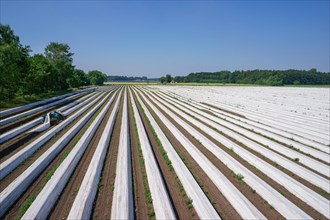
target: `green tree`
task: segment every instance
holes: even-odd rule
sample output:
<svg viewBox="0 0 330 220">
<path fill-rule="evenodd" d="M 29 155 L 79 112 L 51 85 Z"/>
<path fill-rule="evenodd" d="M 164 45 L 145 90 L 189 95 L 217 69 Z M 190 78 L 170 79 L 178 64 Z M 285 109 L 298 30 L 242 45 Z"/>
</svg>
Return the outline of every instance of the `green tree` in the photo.
<svg viewBox="0 0 330 220">
<path fill-rule="evenodd" d="M 69 86 L 67 82 L 67 79 L 72 77 L 74 69 L 74 67 L 72 63 L 73 62 L 73 58 L 72 57 L 74 54 L 70 52 L 70 48 L 68 44 L 54 42 L 50 42 L 45 49 L 45 54 L 46 58 L 48 58 L 54 66 L 57 77 L 56 78 L 56 82 L 54 82 L 58 89 L 59 90 L 63 90 L 68 88 Z"/>
<path fill-rule="evenodd" d="M 107 75 L 97 70 L 92 70 L 94 71 L 89 71 L 87 75 L 88 78 L 91 84 L 96 85 L 103 85 L 103 84 L 107 79 Z"/>
<path fill-rule="evenodd" d="M 56 86 L 54 84 L 54 80 L 56 80 L 56 71 L 50 60 L 45 57 L 44 55 L 40 54 L 35 54 L 35 55 L 29 58 L 29 64 L 28 73 L 25 80 L 26 84 L 25 89 L 24 87 L 24 92 L 28 94 L 36 94 L 44 92 L 51 90 L 55 90 Z"/>
<path fill-rule="evenodd" d="M 29 56 L 30 49 L 29 46 L 24 46 L 20 44 L 19 37 L 15 35 L 12 29 L 7 25 L 0 24 L 0 86 L 0 100 L 8 100 L 13 98 L 18 92 L 22 93 L 22 88 L 24 88 L 25 83 L 25 78 L 27 71 L 28 67 L 28 63 L 27 59 Z"/>
<path fill-rule="evenodd" d="M 67 79 L 67 82 L 71 88 L 75 88 L 81 86 L 89 85 L 89 81 L 87 77 L 87 76 L 83 70 L 78 69 L 74 69 L 73 73 L 71 77 Z"/>
<path fill-rule="evenodd" d="M 164 77 L 166 77 L 166 81 L 167 83 L 171 83 L 172 81 L 172 76 L 168 74 Z"/>
<path fill-rule="evenodd" d="M 160 76 L 160 81 L 163 85 L 166 81 L 166 77 L 162 76 L 161 78 Z"/>
<path fill-rule="evenodd" d="M 232 72 L 228 71 L 213 72 L 207 72 L 191 73 L 186 76 L 175 77 L 175 82 L 196 82 L 207 83 L 211 82 L 218 83 L 229 83 L 252 84 L 256 84 L 276 86 L 296 84 L 330 84 L 330 72 L 317 72 L 317 69 L 305 70 L 295 70 L 291 69 L 287 70 L 261 70 L 255 69 L 257 70 L 236 71 Z"/>
<path fill-rule="evenodd" d="M 293 85 L 300 85 L 300 81 L 299 80 L 295 80 L 293 83 Z"/>
</svg>

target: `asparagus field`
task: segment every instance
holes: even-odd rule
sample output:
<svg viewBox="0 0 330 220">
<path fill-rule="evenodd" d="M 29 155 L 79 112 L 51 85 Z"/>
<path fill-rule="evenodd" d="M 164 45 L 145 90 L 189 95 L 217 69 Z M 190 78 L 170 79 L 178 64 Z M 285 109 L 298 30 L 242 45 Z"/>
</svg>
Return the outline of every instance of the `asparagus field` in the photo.
<svg viewBox="0 0 330 220">
<path fill-rule="evenodd" d="M 97 88 L 81 90 L 72 93 L 0 112 L 0 219 L 7 219 L 111 219 L 330 219 L 330 100 L 328 88 L 303 88 L 204 86 L 111 85 Z"/>
</svg>

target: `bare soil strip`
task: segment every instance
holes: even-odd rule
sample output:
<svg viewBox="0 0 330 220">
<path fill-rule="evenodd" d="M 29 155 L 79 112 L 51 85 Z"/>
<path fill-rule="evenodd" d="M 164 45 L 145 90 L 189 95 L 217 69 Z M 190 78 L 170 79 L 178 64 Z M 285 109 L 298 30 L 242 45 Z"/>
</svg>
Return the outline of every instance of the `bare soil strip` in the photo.
<svg viewBox="0 0 330 220">
<path fill-rule="evenodd" d="M 205 136 L 233 157 L 243 165 L 250 170 L 255 174 L 262 179 L 279 192 L 296 205 L 303 210 L 312 217 L 316 219 L 326 219 L 326 217 L 321 214 L 300 199 L 295 196 L 291 193 L 284 187 L 274 181 L 269 177 L 251 165 L 238 155 L 226 147 L 193 124 L 189 122 L 183 117 L 176 113 L 174 113 Z M 249 191 L 243 191 L 234 183 L 237 188 L 268 218 L 273 219 L 275 218 L 267 216 L 270 212 L 274 211 L 280 215 L 277 211 L 272 208 L 269 204 L 256 193 L 253 193 L 253 189 L 244 183 L 244 181 L 240 181 L 244 185 L 249 188 L 253 195 L 259 197 L 258 199 L 250 199 Z M 210 152 L 205 149 L 203 151 L 206 156 L 216 163 L 219 163 L 219 160 Z M 270 161 L 268 158 L 266 162 L 270 162 L 270 164 L 274 165 L 274 162 Z M 250 149 L 238 142 L 237 143 L 247 149 Z M 207 124 L 200 120 L 199 121 L 201 122 L 207 125 Z M 292 176 L 295 174 L 290 172 Z M 254 153 L 259 156 L 257 152 Z M 202 149 L 204 147 L 201 145 Z M 227 176 L 228 179 L 230 179 L 229 177 Z M 232 175 L 235 176 L 235 174 Z M 264 208 L 261 207 L 264 206 Z"/>
<path fill-rule="evenodd" d="M 0 146 L 0 163 L 1 163 L 9 158 L 27 145 L 36 139 L 44 133 L 45 132 L 36 133 L 38 132 L 34 132 L 32 133 L 24 133 L 4 143 Z"/>
<path fill-rule="evenodd" d="M 207 103 L 201 102 L 203 104 L 211 106 L 211 107 L 216 108 L 220 110 L 228 113 L 239 117 L 246 118 L 245 116 L 235 112 L 221 108 Z"/>
<path fill-rule="evenodd" d="M 117 99 L 119 95 L 117 96 L 111 105 L 103 120 L 97 130 L 95 134 L 87 148 L 82 158 L 78 164 L 75 170 L 66 186 L 58 200 L 56 205 L 53 209 L 49 217 L 51 219 L 64 219 L 68 217 L 70 211 L 75 198 L 78 192 L 83 179 L 90 163 L 96 148 L 98 142 L 101 136 L 109 117 L 110 116 L 115 104 L 115 100 Z M 102 109 L 100 108 L 96 114 L 95 112 L 96 117 Z"/>
<path fill-rule="evenodd" d="M 290 133 L 294 135 L 300 139 L 302 139 L 301 138 L 306 140 L 303 133 L 300 132 L 298 133 L 294 131 L 287 131 L 283 130 L 283 126 L 282 128 L 280 128 L 277 126 L 274 127 L 269 125 L 269 123 L 261 122 L 259 120 L 255 119 L 248 119 L 253 121 L 263 126 L 272 127 L 272 129 L 285 131 L 286 132 Z M 313 140 L 309 138 L 307 138 L 308 142 L 311 143 L 314 141 L 316 143 L 324 145 L 326 143 L 322 143 L 316 140 Z M 222 111 L 224 110 L 216 106 L 212 105 L 208 103 L 202 103 L 204 104 L 214 108 L 216 108 Z M 307 145 L 308 146 L 314 148 L 313 146 Z M 296 141 L 300 143 L 302 142 L 295 140 Z M 307 134 L 310 136 L 308 133 Z M 304 140 L 303 142 L 305 142 Z M 316 147 L 315 149 L 317 149 Z"/>
<path fill-rule="evenodd" d="M 50 111 L 54 110 L 58 108 L 68 104 L 82 97 L 84 95 L 81 95 L 55 106 L 42 110 L 30 115 L 27 115 L 27 116 L 13 122 L 12 122 L 0 127 L 0 133 L 4 133 L 14 128 L 21 126 L 21 125 L 45 114 Z"/>
<path fill-rule="evenodd" d="M 250 132 L 254 133 L 261 136 L 261 137 L 266 138 L 279 144 L 283 145 L 283 146 L 295 151 L 300 152 L 298 153 L 302 154 L 327 165 L 330 165 L 330 161 L 327 162 L 316 157 L 310 154 L 300 150 L 299 149 L 289 145 L 289 144 L 284 143 L 277 140 L 261 134 L 252 130 L 247 129 L 243 127 L 243 129 L 245 129 Z M 244 137 L 256 142 L 257 143 L 278 154 L 291 160 L 293 159 L 289 157 L 288 156 L 277 151 L 259 142 L 255 139 L 253 139 L 246 135 L 240 133 L 224 125 L 220 125 L 234 132 L 236 132 L 240 135 L 244 136 Z M 312 169 L 304 164 L 298 161 L 296 162 L 300 164 L 300 165 L 321 176 L 329 180 L 330 180 L 330 177 L 322 174 L 316 170 Z M 167 93 L 159 92 L 166 96 L 176 99 L 177 102 L 181 102 L 191 106 L 193 107 L 195 106 L 187 101 L 185 101 L 179 100 L 174 97 L 170 96 Z M 199 110 L 205 112 L 215 117 L 219 117 L 212 112 L 204 109 L 203 110 Z M 241 126 L 235 124 L 235 123 L 229 122 L 236 126 L 241 127 Z M 212 105 L 206 104 L 210 107 L 217 108 Z M 156 95 L 161 98 L 158 94 L 154 94 Z M 305 145 L 309 147 L 311 146 Z M 203 104 L 207 105 L 204 103 L 203 103 Z M 318 150 L 320 149 L 315 149 Z"/>
<path fill-rule="evenodd" d="M 4 161 L 10 157 L 30 143 L 46 132 L 47 130 L 46 131 L 38 133 L 39 132 L 28 133 L 30 132 L 25 132 L 9 140 L 4 143 L 0 144 L 0 162 Z M 77 99 L 72 99 L 72 101 L 69 101 L 65 103 L 63 103 L 57 106 L 51 107 L 55 109 L 50 109 L 44 110 L 47 112 L 46 113 L 50 111 L 48 110 L 53 110 L 58 108 L 59 107 L 67 104 Z M 28 119 L 27 123 L 28 122 L 34 119 L 35 118 L 31 119 Z M 14 128 L 18 126 L 20 126 L 20 123 L 19 125 L 12 127 Z M 78 99 L 82 97 L 83 96 L 79 96 Z M 51 125 L 52 128 L 55 125 Z M 37 114 L 40 112 L 36 113 Z M 37 115 L 36 118 L 38 117 Z M 15 123 L 17 122 L 12 122 Z M 26 123 L 21 123 L 24 124 Z"/>
<path fill-rule="evenodd" d="M 304 211 L 309 215 L 315 219 L 326 219 L 325 217 L 300 199 L 291 193 L 284 187 L 274 181 L 269 177 L 263 173 L 247 162 L 242 158 L 234 152 L 231 151 L 206 133 L 204 132 L 200 129 L 192 124 L 188 122 L 193 127 L 204 135 L 218 146 L 224 150 L 229 154 L 232 156 L 243 165 L 250 170 L 259 177 L 266 182 L 276 190 L 279 192 L 296 205 Z M 269 218 L 266 213 L 270 211 L 274 210 L 271 206 L 271 204 L 268 204 L 268 208 L 270 208 L 270 210 L 264 210 L 267 212 L 262 214 L 264 214 Z M 266 201 L 259 196 L 257 196 L 261 198 L 260 202 L 266 205 L 267 203 Z M 245 185 L 251 189 L 253 193 L 253 186 L 248 186 L 244 184 Z M 249 198 L 246 193 L 247 192 L 239 191 L 243 192 L 246 197 Z M 261 210 L 258 206 L 258 204 L 253 204 L 260 210 Z M 250 201 L 254 203 L 253 201 L 249 199 Z M 256 195 L 258 194 L 253 194 Z"/>
<path fill-rule="evenodd" d="M 268 163 L 274 166 L 278 169 L 282 171 L 301 183 L 308 187 L 327 199 L 330 200 L 330 194 L 321 188 L 311 183 L 292 172 L 284 167 L 283 167 L 272 160 L 271 159 L 264 156 L 250 148 L 246 146 L 232 137 L 229 136 L 215 129 L 217 132 L 227 138 L 249 151 L 260 158 L 264 160 Z M 214 139 L 198 128 L 196 129 L 198 130 L 210 139 L 219 146 L 220 143 Z M 330 178 L 323 175 L 318 173 L 301 163 L 298 164 L 301 165 L 301 166 L 314 172 L 327 179 L 329 179 Z M 288 159 L 292 159 L 270 148 L 259 143 L 259 144 L 272 151 Z M 209 127 L 213 129 L 214 129 L 214 128 L 210 126 L 202 120 L 194 117 L 195 119 Z M 228 150 L 228 148 L 224 147 L 223 149 L 228 152 L 233 153 L 232 151 Z M 161 97 L 156 94 L 155 93 L 156 96 L 165 101 L 167 101 L 162 97 Z M 192 123 L 185 121 L 190 124 L 191 124 L 196 128 Z M 185 120 L 183 117 L 177 114 L 179 116 Z M 170 105 L 174 106 L 173 104 L 169 103 Z M 227 126 L 221 125 L 225 127 Z"/>
<path fill-rule="evenodd" d="M 180 156 L 183 161 L 191 172 L 209 199 L 214 206 L 221 217 L 225 219 L 241 219 L 240 215 L 236 211 L 221 193 L 207 175 L 200 167 L 181 144 L 174 136 L 172 133 L 152 110 L 147 104 L 148 103 L 144 102 L 148 109 L 155 119 L 171 143 L 175 148 L 175 149 Z M 158 108 L 183 134 L 195 145 L 198 143 L 194 138 L 190 138 L 190 134 L 179 125 L 163 111 Z M 148 99 L 154 104 L 155 104 L 152 100 Z"/>
<path fill-rule="evenodd" d="M 1 191 L 6 187 L 17 177 L 27 169 L 33 162 L 49 148 L 63 135 L 81 119 L 87 113 L 92 110 L 92 108 L 96 106 L 99 103 L 97 102 L 89 108 L 85 114 L 83 114 L 77 118 L 70 124 L 61 131 L 46 143 L 41 147 L 32 155 L 24 161 L 14 170 L 1 180 L 0 185 L 0 191 Z"/>
<path fill-rule="evenodd" d="M 93 213 L 91 218 L 96 219 L 110 219 L 111 215 L 111 209 L 113 194 L 113 188 L 115 180 L 116 173 L 116 169 L 118 150 L 120 132 L 121 124 L 121 120 L 123 105 L 122 103 L 123 97 L 122 95 L 119 108 L 113 130 L 111 136 L 110 142 L 107 153 L 99 184 L 99 187 L 97 195 L 95 199 Z M 98 133 L 101 137 L 102 132 Z M 97 146 L 97 144 L 94 145 Z"/>
<path fill-rule="evenodd" d="M 18 215 L 20 210 L 22 206 L 27 204 L 26 200 L 30 200 L 38 194 L 49 179 L 51 175 L 55 170 L 54 168 L 56 168 L 71 150 L 75 144 L 87 129 L 90 122 L 90 120 L 78 133 L 68 144 L 56 158 L 52 161 L 42 173 L 25 192 L 20 197 L 15 203 L 7 212 L 7 214 L 3 217 L 6 219 L 13 219 Z M 84 114 L 79 117 L 72 123 L 64 129 L 32 155 L 21 164 L 11 173 L 4 178 L 1 182 L 0 187 L 0 191 L 7 187 L 17 177 L 22 173 L 36 160 L 46 151 L 63 135 L 81 119 L 84 115 Z M 96 106 L 98 102 L 91 106 L 88 112 L 95 106 Z M 29 204 L 33 203 L 31 201 Z"/>
<path fill-rule="evenodd" d="M 199 218 L 184 190 L 178 183 L 178 178 L 164 155 L 161 144 L 137 98 L 139 96 L 179 155 L 198 183 L 222 219 L 241 219 L 241 217 L 230 202 L 223 195 L 209 177 L 175 136 L 169 128 L 163 122 L 147 103 L 145 99 L 149 100 L 199 151 L 203 153 L 218 170 L 268 219 L 284 219 L 282 215 L 276 210 L 249 185 L 222 162 L 185 128 L 166 113 L 155 100 L 148 92 L 167 102 L 166 97 L 170 95 L 162 91 L 158 93 L 152 90 L 145 90 L 138 87 L 133 88 L 145 94 L 145 98 L 138 93 L 132 93 L 159 169 L 176 215 L 180 219 L 195 219 Z M 69 180 L 48 218 L 53 219 L 63 219 L 67 218 L 86 172 L 90 163 L 101 135 L 114 108 L 116 98 L 120 100 L 120 104 L 111 136 L 95 200 L 91 218 L 96 219 L 110 219 L 116 174 L 116 170 L 123 105 L 123 95 L 119 97 L 119 92 L 110 107 Z M 139 219 L 156 219 L 147 177 L 145 166 L 134 117 L 129 91 L 133 89 L 129 86 L 127 91 L 129 131 L 132 165 L 132 173 L 134 201 L 134 218 Z M 109 100 L 111 95 L 107 100 L 63 149 L 49 164 L 46 168 L 34 181 L 7 212 L 2 219 L 11 219 L 20 218 L 28 208 L 54 173 L 57 168 L 75 146 L 81 137 Z M 184 115 L 171 110 L 176 115 L 236 160 L 314 219 L 328 219 L 323 215 L 268 176 L 252 165 L 234 151 L 225 146 L 213 137 L 191 122 L 186 119 Z M 23 162 L 13 171 L 0 181 L 0 193 L 20 175 L 96 105 L 101 99 L 66 127 Z M 330 201 L 330 194 L 304 179 L 273 161 L 238 141 L 233 137 L 216 130 L 220 134 L 239 145 L 267 163 L 288 175 Z M 0 164 L 44 133 L 23 133 L 0 145 Z M 88 93 L 84 93 L 65 102 L 25 117 L 1 127 L 0 134 L 29 121 L 45 113 L 58 108 L 80 98 Z M 281 142 L 250 130 L 255 133 L 299 152 L 307 156 L 322 162 L 321 160 Z M 210 104 L 201 102 L 206 105 L 219 109 L 233 115 L 244 118 L 245 116 Z M 297 161 L 298 164 L 312 171 L 329 180 L 330 178 L 312 169 Z M 210 122 L 206 122 L 201 118 L 193 118 L 213 129 Z M 286 158 L 292 159 L 262 144 L 260 145 Z M 183 101 L 177 100 L 176 104 L 168 103 L 173 106 L 179 105 Z M 201 110 L 215 116 L 211 111 Z M 325 165 L 330 165 L 330 163 L 322 161 Z M 107 91 L 108 87 L 100 89 Z M 167 96 L 160 96 L 161 93 Z M 185 103 L 194 106 L 193 104 Z"/>
<path fill-rule="evenodd" d="M 330 194 L 325 191 L 321 188 L 311 183 L 299 176 L 282 166 L 278 164 L 269 158 L 268 158 L 253 150 L 243 144 L 239 142 L 233 138 L 222 133 L 222 135 L 228 138 L 245 149 L 249 151 L 255 155 L 262 159 L 268 163 L 274 166 L 278 169 L 289 175 L 289 176 L 298 181 L 307 187 L 311 189 L 327 199 L 330 200 Z M 312 170 L 304 165 L 300 163 L 301 166 L 314 172 L 314 170 Z M 327 177 L 321 174 L 317 173 L 318 174 L 323 177 L 327 179 L 329 179 L 329 177 Z M 267 149 L 274 151 L 272 149 L 268 148 Z M 279 154 L 283 156 L 285 155 Z M 287 158 L 289 157 L 284 156 Z M 202 121 L 201 121 L 202 123 L 204 122 Z"/>
<path fill-rule="evenodd" d="M 193 207 L 188 208 L 188 203 L 183 196 L 183 193 L 179 189 L 176 182 L 175 177 L 176 177 L 175 172 L 171 172 L 167 164 L 167 163 L 163 157 L 158 144 L 153 134 L 145 116 L 135 96 L 134 99 L 136 103 L 139 111 L 150 142 L 153 149 L 153 152 L 157 160 L 158 166 L 160 168 L 167 190 L 170 194 L 171 201 L 174 205 L 177 216 L 181 219 L 191 219 L 197 217 Z"/>
<path fill-rule="evenodd" d="M 35 108 L 49 104 L 49 103 L 57 101 L 61 99 L 61 98 L 59 98 L 45 102 L 46 103 L 41 103 L 31 106 L 29 106 L 27 107 L 24 105 L 34 104 L 37 102 L 43 101 L 48 99 L 55 98 L 59 96 L 62 96 L 67 94 L 64 94 L 56 96 L 47 98 L 46 99 L 37 101 L 30 103 L 23 104 L 20 106 L 12 107 L 15 108 L 18 108 L 24 106 L 27 108 L 24 108 L 19 110 L 16 109 L 16 111 L 10 113 L 6 113 L 2 118 L 7 118 L 17 114 L 19 114 L 23 112 L 28 111 Z M 62 97 L 62 99 L 64 98 L 68 98 L 71 96 L 71 97 L 77 94 L 77 95 L 81 97 L 82 96 L 87 95 L 93 92 L 82 92 L 84 93 L 72 94 L 70 95 L 65 97 Z M 13 108 L 11 108 L 1 108 L 0 111 L 6 111 Z M 70 93 L 66 93 L 68 94 Z"/>
<path fill-rule="evenodd" d="M 131 149 L 132 155 L 133 187 L 134 188 L 133 195 L 134 193 L 135 217 L 137 219 L 154 219 L 154 213 L 152 205 L 152 200 L 147 201 L 146 196 L 145 185 L 146 173 L 145 169 L 143 165 L 143 159 L 138 156 L 143 153 L 139 151 L 139 143 L 138 136 L 135 125 L 132 106 L 130 99 L 130 95 L 128 92 L 128 102 L 129 124 L 130 131 Z"/>
</svg>

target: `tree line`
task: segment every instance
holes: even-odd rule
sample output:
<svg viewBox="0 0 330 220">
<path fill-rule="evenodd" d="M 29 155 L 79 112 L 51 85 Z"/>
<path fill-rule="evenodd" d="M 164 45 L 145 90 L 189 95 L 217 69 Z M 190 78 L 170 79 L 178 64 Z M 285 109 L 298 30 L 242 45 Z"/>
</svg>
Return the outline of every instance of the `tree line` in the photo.
<svg viewBox="0 0 330 220">
<path fill-rule="evenodd" d="M 163 84 L 171 83 L 173 81 L 173 77 L 169 74 L 165 74 L 167 75 L 160 77 L 159 81 Z"/>
<path fill-rule="evenodd" d="M 112 76 L 108 76 L 107 79 L 110 83 L 111 81 L 114 82 L 124 82 L 141 81 L 148 81 L 148 78 L 145 76 L 139 77 L 129 76 L 131 77 L 123 76 L 118 76 L 110 75 Z"/>
<path fill-rule="evenodd" d="M 205 72 L 191 73 L 186 76 L 180 76 L 174 77 L 174 82 L 183 82 L 206 83 L 227 83 L 248 84 L 269 85 L 273 86 L 288 85 L 330 85 L 330 73 L 319 72 L 315 69 L 307 70 L 298 70 L 290 69 L 288 70 L 259 70 L 233 71 Z"/>
<path fill-rule="evenodd" d="M 0 24 L 0 100 L 7 100 L 7 101 L 19 96 L 26 95 L 40 94 L 52 91 L 58 91 L 90 85 L 102 85 L 107 78 L 107 75 L 97 70 L 90 71 L 86 73 L 82 70 L 76 69 L 73 63 L 73 57 L 74 53 L 70 52 L 70 48 L 68 44 L 55 42 L 50 42 L 45 48 L 43 54 L 39 54 L 29 55 L 32 51 L 30 46 L 22 45 L 18 36 L 15 35 L 13 30 L 7 25 Z"/>
</svg>

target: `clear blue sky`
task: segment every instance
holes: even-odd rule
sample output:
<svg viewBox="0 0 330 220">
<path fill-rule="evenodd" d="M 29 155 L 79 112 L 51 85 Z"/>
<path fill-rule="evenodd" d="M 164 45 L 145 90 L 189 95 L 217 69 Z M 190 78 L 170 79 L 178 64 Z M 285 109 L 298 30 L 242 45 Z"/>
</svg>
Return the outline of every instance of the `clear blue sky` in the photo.
<svg viewBox="0 0 330 220">
<path fill-rule="evenodd" d="M 47 44 L 52 41 L 69 44 L 74 55 L 74 63 L 76 67 L 86 71 L 97 69 L 108 74 L 117 75 L 157 77 L 168 73 L 174 75 L 185 75 L 191 72 L 206 71 L 260 69 L 307 69 L 316 68 L 321 71 L 330 72 L 329 55 L 329 1 L 146 1 L 5 1 L 1 0 L 1 23 L 10 25 L 23 44 L 30 45 L 34 53 L 42 53 Z"/>
</svg>

